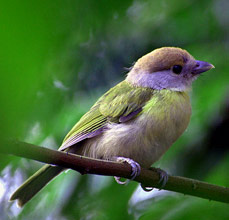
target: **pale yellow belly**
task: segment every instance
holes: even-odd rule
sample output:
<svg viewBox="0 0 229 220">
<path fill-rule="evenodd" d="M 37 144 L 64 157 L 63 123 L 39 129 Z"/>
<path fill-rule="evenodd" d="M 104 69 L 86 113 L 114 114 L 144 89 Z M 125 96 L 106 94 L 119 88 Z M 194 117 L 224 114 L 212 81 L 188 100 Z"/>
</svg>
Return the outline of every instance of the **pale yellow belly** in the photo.
<svg viewBox="0 0 229 220">
<path fill-rule="evenodd" d="M 103 158 L 105 159 L 117 156 L 121 156 L 133 159 L 134 160 L 144 167 L 149 167 L 163 155 L 166 151 L 177 139 L 184 131 L 186 129 L 190 119 L 191 109 L 188 96 L 186 93 L 161 91 L 160 93 L 155 95 L 146 105 L 141 113 L 135 118 L 126 123 L 117 124 L 113 123 L 109 124 L 106 130 L 103 134 L 88 140 L 84 142 L 84 155 L 96 158 Z"/>
</svg>

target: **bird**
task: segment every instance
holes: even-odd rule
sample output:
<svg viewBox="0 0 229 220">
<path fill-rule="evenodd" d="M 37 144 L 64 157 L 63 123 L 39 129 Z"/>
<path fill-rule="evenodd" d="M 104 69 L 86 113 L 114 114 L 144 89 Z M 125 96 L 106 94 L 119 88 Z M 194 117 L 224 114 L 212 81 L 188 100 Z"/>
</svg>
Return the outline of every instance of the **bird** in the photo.
<svg viewBox="0 0 229 220">
<path fill-rule="evenodd" d="M 190 121 L 191 113 L 190 93 L 192 82 L 197 79 L 200 74 L 214 68 L 213 64 L 203 61 L 197 60 L 185 50 L 177 47 L 161 47 L 139 58 L 127 74 L 125 79 L 110 89 L 96 101 L 87 113 L 86 112 L 65 137 L 59 150 L 98 159 L 126 161 L 131 164 L 133 171 L 133 176 L 139 175 L 140 167 L 148 168 L 161 157 L 182 134 L 186 129 Z M 19 187 L 11 196 L 10 201 L 17 200 L 18 205 L 21 207 L 29 201 L 51 180 L 65 170 L 65 168 L 46 164 Z"/>
</svg>

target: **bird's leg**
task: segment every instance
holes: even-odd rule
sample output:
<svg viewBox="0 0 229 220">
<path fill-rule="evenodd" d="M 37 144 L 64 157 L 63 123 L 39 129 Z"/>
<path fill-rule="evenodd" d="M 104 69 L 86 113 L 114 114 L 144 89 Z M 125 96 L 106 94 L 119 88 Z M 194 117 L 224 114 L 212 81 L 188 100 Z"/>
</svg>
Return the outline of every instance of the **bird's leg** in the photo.
<svg viewBox="0 0 229 220">
<path fill-rule="evenodd" d="M 167 182 L 169 177 L 166 171 L 163 170 L 159 168 L 151 167 L 149 169 L 154 171 L 158 173 L 159 173 L 159 180 L 158 184 L 160 184 L 159 189 L 159 190 L 163 188 L 165 187 L 163 186 L 165 186 Z M 153 187 L 147 187 L 142 184 L 141 185 L 142 189 L 147 192 L 148 192 L 153 190 Z"/>
<path fill-rule="evenodd" d="M 133 160 L 129 158 L 121 157 L 115 157 L 115 159 L 117 162 L 128 163 L 130 165 L 131 165 L 132 170 L 131 175 L 131 180 L 135 179 L 135 177 L 139 175 L 141 171 L 141 168 L 139 164 Z M 124 181 L 124 182 L 119 180 L 122 178 L 116 176 L 114 177 L 117 183 L 120 184 L 126 184 L 130 181 L 128 180 Z"/>
</svg>

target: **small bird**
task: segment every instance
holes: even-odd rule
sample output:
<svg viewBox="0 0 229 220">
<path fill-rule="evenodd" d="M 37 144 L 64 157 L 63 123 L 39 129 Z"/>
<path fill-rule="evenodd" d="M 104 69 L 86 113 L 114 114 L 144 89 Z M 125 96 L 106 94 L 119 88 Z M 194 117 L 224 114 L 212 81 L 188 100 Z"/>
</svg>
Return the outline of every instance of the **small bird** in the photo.
<svg viewBox="0 0 229 220">
<path fill-rule="evenodd" d="M 189 124 L 191 113 L 191 107 L 189 93 L 192 83 L 200 74 L 215 67 L 207 62 L 196 60 L 185 50 L 175 47 L 164 47 L 156 49 L 142 57 L 137 61 L 129 72 L 125 80 L 121 82 L 106 92 L 76 124 L 70 131 L 65 138 L 59 150 L 63 151 L 100 159 L 118 159 L 125 160 L 130 163 L 134 171 L 134 177 L 138 174 L 139 170 L 138 163 L 141 167 L 148 168 L 163 155 L 185 130 Z M 9 200 L 18 200 L 18 205 L 22 207 L 25 204 L 51 180 L 66 169 L 49 165 L 45 165 L 33 175 L 14 192 Z"/>
</svg>

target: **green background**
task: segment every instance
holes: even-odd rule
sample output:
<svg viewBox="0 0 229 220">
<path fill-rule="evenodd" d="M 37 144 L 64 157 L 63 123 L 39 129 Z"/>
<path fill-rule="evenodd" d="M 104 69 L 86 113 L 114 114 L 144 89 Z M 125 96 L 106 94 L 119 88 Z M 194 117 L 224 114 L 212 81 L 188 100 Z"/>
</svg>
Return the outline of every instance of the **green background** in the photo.
<svg viewBox="0 0 229 220">
<path fill-rule="evenodd" d="M 225 0 L 158 0 L 152 1 L 148 0 L 84 1 L 75 0 L 61 1 L 8 0 L 0 4 L 0 138 L 10 137 L 47 147 L 57 149 L 66 134 L 74 124 L 106 90 L 123 80 L 129 67 L 141 56 L 161 46 L 177 46 L 186 49 L 197 59 L 211 62 L 216 68 L 204 74 L 194 83 L 191 97 L 193 109 L 191 122 L 187 130 L 182 136 L 155 166 L 162 168 L 171 174 L 193 178 L 224 186 L 229 186 L 229 150 L 228 136 L 229 128 L 229 1 Z M 17 208 L 15 203 L 8 203 L 9 195 L 29 176 L 42 166 L 38 162 L 0 154 L 0 219 L 132 219 L 150 220 L 205 219 L 229 219 L 228 205 L 221 203 L 164 191 L 143 192 L 134 181 L 127 186 L 121 186 L 115 183 L 112 177 L 82 176 L 72 170 L 59 176 L 22 209 Z"/>
</svg>

